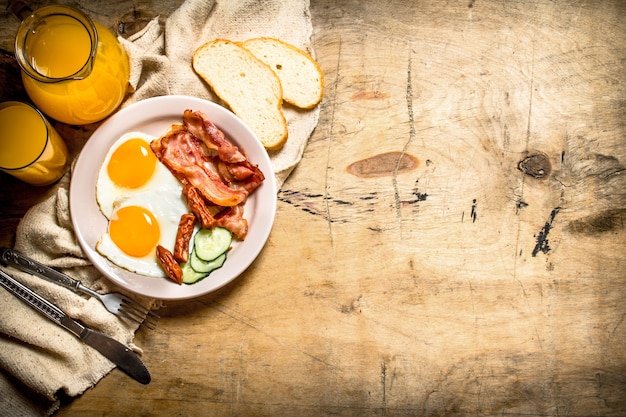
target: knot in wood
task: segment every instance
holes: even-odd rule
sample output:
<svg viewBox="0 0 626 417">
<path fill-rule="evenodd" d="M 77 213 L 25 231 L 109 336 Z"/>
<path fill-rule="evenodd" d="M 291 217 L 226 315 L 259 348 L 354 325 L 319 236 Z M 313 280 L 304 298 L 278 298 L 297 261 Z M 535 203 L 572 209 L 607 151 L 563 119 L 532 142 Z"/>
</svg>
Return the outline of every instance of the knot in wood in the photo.
<svg viewBox="0 0 626 417">
<path fill-rule="evenodd" d="M 542 153 L 538 153 L 529 155 L 518 163 L 518 169 L 525 174 L 530 176 L 534 178 L 541 179 L 545 178 L 550 175 L 551 171 L 551 164 L 548 156 Z"/>
</svg>

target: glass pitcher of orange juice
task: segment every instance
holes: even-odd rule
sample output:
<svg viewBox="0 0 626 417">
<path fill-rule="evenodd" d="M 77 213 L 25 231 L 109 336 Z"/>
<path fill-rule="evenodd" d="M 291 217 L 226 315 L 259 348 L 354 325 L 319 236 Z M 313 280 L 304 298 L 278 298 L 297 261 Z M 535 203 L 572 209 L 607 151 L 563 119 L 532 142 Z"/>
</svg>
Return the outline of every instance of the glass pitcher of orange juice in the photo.
<svg viewBox="0 0 626 417">
<path fill-rule="evenodd" d="M 64 123 L 79 125 L 97 122 L 107 117 L 120 105 L 128 90 L 129 70 L 129 61 L 126 52 L 113 34 L 103 26 L 94 22 L 80 11 L 63 5 L 52 5 L 43 7 L 33 11 L 21 2 L 22 8 L 17 16 L 23 20 L 18 29 L 15 42 L 15 54 L 22 71 L 22 78 L 26 91 L 33 102 L 40 110 L 52 118 Z"/>
</svg>

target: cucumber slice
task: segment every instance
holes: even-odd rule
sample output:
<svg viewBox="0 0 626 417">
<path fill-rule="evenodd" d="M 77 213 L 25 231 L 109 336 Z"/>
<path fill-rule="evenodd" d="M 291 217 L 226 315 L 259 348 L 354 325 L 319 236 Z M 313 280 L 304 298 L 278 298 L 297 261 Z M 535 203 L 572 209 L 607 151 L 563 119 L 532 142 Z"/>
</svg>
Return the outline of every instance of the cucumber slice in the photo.
<svg viewBox="0 0 626 417">
<path fill-rule="evenodd" d="M 211 261 L 205 261 L 197 257 L 193 251 L 189 261 L 181 265 L 183 273 L 183 283 L 188 284 L 193 284 L 209 276 L 211 272 L 221 267 L 224 263 L 227 257 L 226 252 Z M 202 269 L 202 271 L 195 269 L 195 267 Z"/>
<path fill-rule="evenodd" d="M 181 265 L 183 279 L 183 283 L 188 284 L 192 284 L 208 276 L 208 273 L 198 272 L 191 267 L 190 262 L 186 262 Z"/>
<path fill-rule="evenodd" d="M 190 265 L 196 272 L 208 274 L 214 270 L 220 268 L 224 263 L 226 259 L 226 253 L 222 254 L 213 260 L 209 261 L 205 261 L 201 259 L 196 256 L 190 259 Z"/>
<path fill-rule="evenodd" d="M 212 230 L 208 229 L 201 229 L 197 231 L 194 237 L 193 246 L 187 262 L 181 264 L 183 275 L 183 283 L 188 284 L 192 284 L 197 282 L 208 276 L 212 271 L 221 267 L 224 263 L 227 257 L 226 253 L 230 247 L 232 240 L 232 235 L 229 230 L 221 227 L 217 227 Z"/>
<path fill-rule="evenodd" d="M 194 235 L 194 247 L 197 257 L 205 261 L 210 261 L 215 259 L 227 251 L 231 245 L 232 239 L 232 234 L 228 229 L 220 227 L 216 227 L 213 229 L 201 229 Z"/>
</svg>

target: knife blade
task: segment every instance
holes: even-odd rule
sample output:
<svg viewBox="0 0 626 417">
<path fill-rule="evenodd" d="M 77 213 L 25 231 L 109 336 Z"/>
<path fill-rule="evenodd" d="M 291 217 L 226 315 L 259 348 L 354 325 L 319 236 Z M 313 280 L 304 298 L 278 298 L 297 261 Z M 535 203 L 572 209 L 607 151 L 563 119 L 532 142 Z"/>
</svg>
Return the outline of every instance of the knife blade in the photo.
<svg viewBox="0 0 626 417">
<path fill-rule="evenodd" d="M 72 333 L 88 345 L 95 349 L 117 366 L 121 370 L 134 379 L 143 384 L 148 384 L 151 379 L 149 372 L 144 364 L 134 351 L 112 338 L 101 333 L 91 329 L 70 317 L 54 304 L 47 300 L 0 269 L 0 285 L 43 315 Z"/>
</svg>

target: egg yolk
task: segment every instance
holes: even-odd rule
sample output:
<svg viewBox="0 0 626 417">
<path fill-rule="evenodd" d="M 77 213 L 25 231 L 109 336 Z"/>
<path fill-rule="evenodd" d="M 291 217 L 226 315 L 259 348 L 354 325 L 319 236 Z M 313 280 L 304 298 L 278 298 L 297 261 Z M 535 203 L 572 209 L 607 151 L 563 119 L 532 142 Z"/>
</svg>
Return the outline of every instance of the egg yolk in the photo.
<svg viewBox="0 0 626 417">
<path fill-rule="evenodd" d="M 152 176 L 156 167 L 157 159 L 150 147 L 149 143 L 142 139 L 138 138 L 133 138 L 123 143 L 112 153 L 107 167 L 107 171 L 110 178 L 114 183 L 121 187 L 130 188 L 136 188 L 146 183 Z"/>
<path fill-rule="evenodd" d="M 152 213 L 148 210 L 142 207 L 136 206 L 127 206 L 121 208 L 115 212 L 110 221 L 109 226 L 109 233 L 112 240 L 122 251 L 131 256 L 136 257 L 142 257 L 154 251 L 159 241 L 160 235 L 160 229 L 157 221 Z"/>
</svg>

